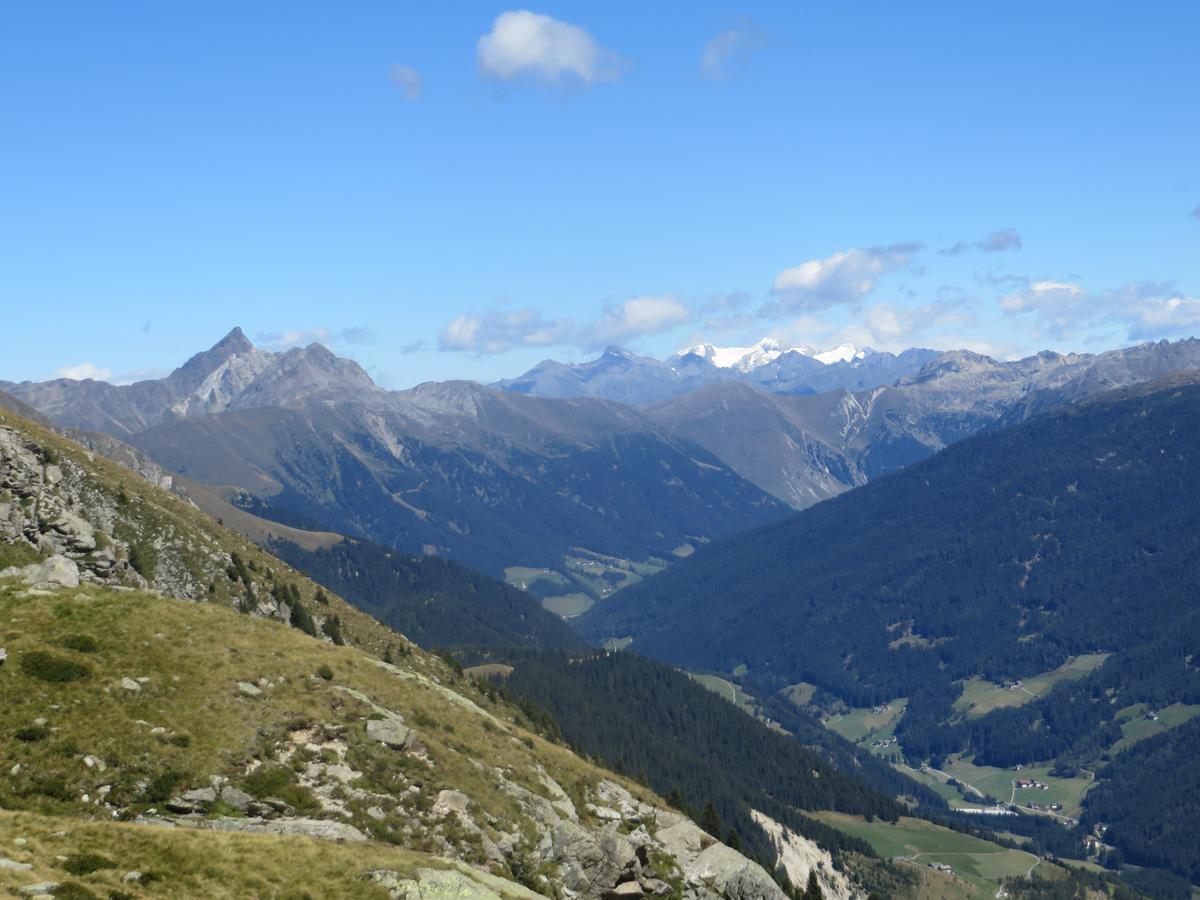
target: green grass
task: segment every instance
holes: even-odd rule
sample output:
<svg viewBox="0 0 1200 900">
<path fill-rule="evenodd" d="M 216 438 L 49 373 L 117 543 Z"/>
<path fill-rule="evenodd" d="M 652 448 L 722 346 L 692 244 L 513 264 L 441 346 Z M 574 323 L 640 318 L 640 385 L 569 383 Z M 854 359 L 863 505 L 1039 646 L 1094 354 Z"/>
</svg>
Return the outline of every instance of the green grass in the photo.
<svg viewBox="0 0 1200 900">
<path fill-rule="evenodd" d="M 559 596 L 547 597 L 542 600 L 543 607 L 549 611 L 564 618 L 570 618 L 581 614 L 590 608 L 595 602 L 592 597 L 587 594 L 577 592 Z"/>
<path fill-rule="evenodd" d="M 513 666 L 507 664 L 497 663 L 490 663 L 475 666 L 464 669 L 464 674 L 470 677 L 479 678 L 506 677 L 511 674 L 513 670 Z"/>
<path fill-rule="evenodd" d="M 477 805 L 479 819 L 509 831 L 534 829 L 517 800 L 501 789 L 493 773 L 499 768 L 529 791 L 545 793 L 538 771 L 546 770 L 582 808 L 584 794 L 605 776 L 623 781 L 524 729 L 519 711 L 483 694 L 476 682 L 457 673 L 436 657 L 414 649 L 394 671 L 359 649 L 322 642 L 278 622 L 245 615 L 217 604 L 182 602 L 137 592 L 117 592 L 91 585 L 59 591 L 52 597 L 31 596 L 20 582 L 0 579 L 0 644 L 8 650 L 10 663 L 0 669 L 0 799 L 0 808 L 32 815 L 85 818 L 143 813 L 182 791 L 207 786 L 215 774 L 254 795 L 280 797 L 304 815 L 328 816 L 295 776 L 312 757 L 299 734 L 316 725 L 344 741 L 346 762 L 361 773 L 363 787 L 395 798 L 387 826 L 352 804 L 349 822 L 380 840 L 398 840 L 413 850 L 434 850 L 423 830 L 405 839 L 402 828 L 443 788 L 464 791 Z M 23 670 L 18 661 L 82 632 L 103 635 L 96 652 L 85 654 L 91 674 L 82 681 L 43 681 Z M 368 739 L 366 723 L 377 707 L 400 712 L 415 731 L 428 765 Z M 128 871 L 137 862 L 100 846 L 73 845 L 58 853 L 93 851 L 113 858 Z M 261 696 L 245 697 L 236 687 L 242 681 L 263 685 Z M 244 893 L 228 888 L 224 896 L 279 896 L 265 889 Z M 82 798 L 96 798 L 102 784 L 113 811 Z M 661 805 L 646 789 L 624 781 L 635 795 Z M 402 790 L 415 779 L 423 785 L 419 797 Z M 477 860 L 472 844 L 464 843 L 455 851 Z M 284 747 L 298 747 L 290 762 L 280 754 Z M 124 678 L 137 680 L 139 690 L 121 686 Z M 322 895 L 350 896 L 350 887 Z M 332 679 L 316 676 L 327 665 Z M 209 896 L 186 889 L 180 896 Z"/>
<path fill-rule="evenodd" d="M 1200 714 L 1200 705 L 1174 704 L 1157 711 L 1158 720 L 1146 719 L 1144 705 L 1138 704 L 1138 712 L 1131 716 L 1127 715 L 1121 725 L 1123 737 L 1110 748 L 1110 752 L 1117 753 L 1122 752 L 1140 741 L 1164 732 L 1183 723 Z"/>
<path fill-rule="evenodd" d="M 174 896 L 194 898 L 269 897 L 289 898 L 340 897 L 386 900 L 389 892 L 362 879 L 363 872 L 389 868 L 411 878 L 422 869 L 447 869 L 453 864 L 424 854 L 378 844 L 341 844 L 298 837 L 229 833 L 182 828 L 175 829 L 0 810 L 0 843 L 4 855 L 35 867 L 21 873 L 0 868 L 0 894 L 15 896 L 20 886 L 41 881 L 79 884 L 94 897 L 105 898 L 120 890 L 132 896 Z M 122 883 L 125 872 L 142 871 L 143 885 Z M 18 836 L 26 842 L 21 846 L 13 844 Z"/>
<path fill-rule="evenodd" d="M 571 583 L 562 573 L 549 569 L 518 566 L 512 566 L 504 569 L 504 580 L 509 584 L 520 589 L 529 590 L 537 581 L 546 581 L 559 587 L 568 587 Z"/>
<path fill-rule="evenodd" d="M 710 691 L 733 703 L 744 711 L 751 715 L 755 715 L 757 706 L 752 697 L 743 690 L 741 686 L 714 675 L 689 673 L 690 677 Z"/>
<path fill-rule="evenodd" d="M 1110 654 L 1102 653 L 1081 655 L 1070 659 L 1058 668 L 1024 680 L 1020 688 L 1007 690 L 1001 686 L 977 677 L 963 681 L 963 692 L 955 703 L 955 710 L 971 717 L 980 717 L 996 709 L 1023 705 L 1048 693 L 1056 683 L 1082 678 L 1099 667 Z"/>
<path fill-rule="evenodd" d="M 944 798 L 954 808 L 972 807 L 977 808 L 981 805 L 977 802 L 969 802 L 964 799 L 963 793 L 959 788 L 949 785 L 945 779 L 941 779 L 929 772 L 913 768 L 902 763 L 893 763 L 893 767 L 929 788 Z"/>
<path fill-rule="evenodd" d="M 783 689 L 782 693 L 784 697 L 799 708 L 807 707 L 814 695 L 816 690 L 816 686 L 806 682 L 800 682 Z"/>
<path fill-rule="evenodd" d="M 974 765 L 970 760 L 953 758 L 946 763 L 943 771 L 962 782 L 972 785 L 986 794 L 990 794 L 1003 803 L 1009 802 L 1011 797 L 1019 806 L 1027 807 L 1034 801 L 1044 810 L 1054 803 L 1062 803 L 1061 815 L 1077 817 L 1081 814 L 1082 799 L 1093 782 L 1086 777 L 1060 778 L 1050 775 L 1050 764 L 1025 766 L 1021 771 Z M 1046 791 L 1029 788 L 1014 791 L 1013 782 L 1019 779 L 1028 779 L 1040 781 L 1050 785 Z"/>
<path fill-rule="evenodd" d="M 1026 874 L 1038 861 L 1037 857 L 1027 852 L 1009 849 L 921 820 L 903 817 L 896 825 L 879 820 L 867 823 L 862 817 L 823 811 L 814 816 L 844 832 L 862 838 L 884 859 L 903 857 L 923 866 L 936 862 L 953 866 L 956 875 L 978 892 L 978 896 L 993 896 L 1002 878 Z"/>
<path fill-rule="evenodd" d="M 877 714 L 870 708 L 853 708 L 844 714 L 829 717 L 823 721 L 825 727 L 851 741 L 862 745 L 869 746 L 878 740 L 883 740 L 892 736 L 896 724 L 902 716 L 907 703 L 907 698 L 900 698 L 888 704 L 889 709 Z"/>
</svg>

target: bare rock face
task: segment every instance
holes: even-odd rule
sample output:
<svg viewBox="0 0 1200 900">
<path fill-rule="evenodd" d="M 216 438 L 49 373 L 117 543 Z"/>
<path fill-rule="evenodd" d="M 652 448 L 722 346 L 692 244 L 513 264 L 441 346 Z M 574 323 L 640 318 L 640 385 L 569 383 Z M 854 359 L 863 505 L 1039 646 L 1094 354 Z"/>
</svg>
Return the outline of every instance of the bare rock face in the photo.
<svg viewBox="0 0 1200 900">
<path fill-rule="evenodd" d="M 24 583 L 36 587 L 78 587 L 80 583 L 80 573 L 76 562 L 63 556 L 52 556 L 42 562 L 23 567 L 10 567 L 0 572 L 0 577 L 21 577 Z"/>
</svg>

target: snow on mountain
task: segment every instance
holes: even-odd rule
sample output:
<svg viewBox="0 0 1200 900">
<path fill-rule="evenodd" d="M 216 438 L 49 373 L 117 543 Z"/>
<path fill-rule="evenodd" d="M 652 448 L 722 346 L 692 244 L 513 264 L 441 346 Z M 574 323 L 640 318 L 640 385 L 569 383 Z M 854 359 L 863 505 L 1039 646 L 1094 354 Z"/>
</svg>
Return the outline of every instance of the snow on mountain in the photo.
<svg viewBox="0 0 1200 900">
<path fill-rule="evenodd" d="M 703 358 L 718 368 L 731 369 L 745 373 L 753 371 L 774 361 L 787 352 L 795 352 L 817 360 L 826 365 L 841 362 L 852 363 L 863 359 L 874 351 L 848 343 L 841 344 L 831 349 L 819 352 L 808 346 L 789 347 L 776 339 L 765 338 L 753 345 L 722 347 L 707 342 L 680 350 L 674 358 L 679 359 L 690 354 Z"/>
<path fill-rule="evenodd" d="M 874 351 L 868 348 L 860 348 L 851 343 L 842 343 L 832 349 L 809 355 L 827 365 L 839 362 L 844 362 L 848 363 L 863 359 Z"/>
</svg>

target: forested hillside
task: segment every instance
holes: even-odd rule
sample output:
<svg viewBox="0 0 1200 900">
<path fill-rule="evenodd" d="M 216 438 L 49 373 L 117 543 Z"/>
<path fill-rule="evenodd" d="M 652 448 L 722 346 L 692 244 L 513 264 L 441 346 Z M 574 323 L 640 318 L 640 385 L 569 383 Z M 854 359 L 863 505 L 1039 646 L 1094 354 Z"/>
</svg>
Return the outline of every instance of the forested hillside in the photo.
<svg viewBox="0 0 1200 900">
<path fill-rule="evenodd" d="M 580 624 L 594 638 L 633 636 L 632 648 L 694 670 L 739 675 L 744 686 L 768 695 L 802 682 L 814 686 L 813 708 L 870 707 L 905 697 L 906 709 L 895 726 L 896 749 L 913 765 L 957 753 L 1001 770 L 1042 760 L 1065 777 L 1101 767 L 1112 758 L 1112 782 L 1127 783 L 1139 768 L 1129 761 L 1160 746 L 1152 768 L 1169 772 L 1197 755 L 1184 733 L 1170 731 L 1144 745 L 1133 745 L 1158 725 L 1155 710 L 1171 707 L 1184 722 L 1200 702 L 1200 672 L 1194 662 L 1200 631 L 1196 586 L 1200 581 L 1200 493 L 1194 488 L 1200 442 L 1200 386 L 1193 375 L 1115 393 L 947 448 L 936 457 L 775 524 L 719 543 L 587 613 Z M 1147 805 L 1116 803 L 1114 790 L 1100 785 L 1094 802 L 1108 810 L 1114 845 L 1154 864 L 1192 875 L 1196 863 Z M 1100 667 L 1030 693 L 1019 682 L 1054 670 L 1083 654 L 1106 654 Z M 1185 810 L 1200 794 L 1181 773 L 1169 779 L 1186 798 Z M 986 705 L 975 711 L 964 692 L 968 683 Z"/>
<path fill-rule="evenodd" d="M 1142 866 L 1168 868 L 1196 883 L 1200 883 L 1200 843 L 1196 838 L 1196 826 L 1200 813 L 1200 720 L 1193 721 L 1145 741 L 1123 754 L 1099 772 L 1100 782 L 1088 796 L 1086 820 L 1088 824 L 1108 823 L 1105 840 L 1123 849 L 1125 861 Z"/>
<path fill-rule="evenodd" d="M 592 638 L 633 635 L 635 649 L 693 668 L 727 673 L 745 663 L 753 679 L 775 686 L 807 680 L 859 706 L 937 691 L 976 673 L 994 680 L 1042 673 L 1078 653 L 1138 648 L 1176 627 L 1180 611 L 1191 609 L 1200 569 L 1200 495 L 1193 489 L 1200 434 L 1200 385 L 1187 382 L 1121 392 L 951 447 L 931 460 L 771 525 L 714 544 L 653 579 L 628 589 L 580 618 L 580 626 Z"/>
<path fill-rule="evenodd" d="M 490 647 L 559 650 L 585 647 L 584 642 L 558 617 L 545 610 L 534 596 L 446 559 L 431 556 L 414 557 L 367 542 L 346 540 L 326 549 L 307 551 L 293 542 L 273 541 L 269 550 L 385 624 L 401 632 L 422 646 L 432 648 Z"/>
<path fill-rule="evenodd" d="M 533 701 L 552 716 L 566 741 L 577 750 L 629 774 L 700 813 L 711 803 L 721 823 L 722 836 L 731 829 L 758 857 L 771 860 L 774 850 L 749 813 L 758 810 L 827 846 L 870 853 L 864 845 L 800 814 L 806 810 L 830 809 L 894 819 L 904 811 L 892 798 L 901 793 L 919 794 L 923 800 L 940 805 L 938 798 L 879 762 L 824 733 L 813 722 L 799 739 L 770 729 L 670 667 L 630 654 L 598 654 L 581 658 L 546 654 L 512 659 L 515 668 L 503 683 L 514 699 Z"/>
</svg>

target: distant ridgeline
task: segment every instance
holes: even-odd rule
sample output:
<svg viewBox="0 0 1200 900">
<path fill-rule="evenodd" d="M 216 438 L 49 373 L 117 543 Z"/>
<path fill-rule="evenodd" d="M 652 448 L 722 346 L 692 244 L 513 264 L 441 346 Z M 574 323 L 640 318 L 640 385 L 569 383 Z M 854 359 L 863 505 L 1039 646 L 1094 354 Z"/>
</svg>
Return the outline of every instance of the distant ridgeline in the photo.
<svg viewBox="0 0 1200 900">
<path fill-rule="evenodd" d="M 907 710 L 894 729 L 899 747 L 911 763 L 969 750 L 977 764 L 1003 766 L 1053 759 L 1062 767 L 1103 765 L 1131 710 L 1200 703 L 1200 608 L 1196 603 L 1200 572 L 1200 385 L 1193 374 L 1109 394 L 951 447 L 931 459 L 774 524 L 715 543 L 664 573 L 617 595 L 580 618 L 580 628 L 593 639 L 632 635 L 633 649 L 697 671 L 746 673 L 742 683 L 767 694 L 804 681 L 816 687 L 815 704 L 868 707 L 907 697 Z M 958 703 L 965 680 L 977 676 L 997 684 L 1035 676 L 1088 652 L 1112 654 L 1090 675 L 1058 684 L 1039 698 L 971 718 Z M 1164 760 L 1196 759 L 1195 745 L 1169 733 L 1136 750 Z M 1174 853 L 1167 842 L 1157 863 L 1196 878 L 1192 855 Z M 1171 801 L 1195 822 L 1200 790 L 1189 785 Z M 1145 832 L 1131 824 L 1112 829 L 1118 844 L 1132 851 Z M 1133 757 L 1118 757 L 1112 768 L 1112 782 L 1129 782 Z M 1109 791 L 1096 788 L 1096 803 L 1127 816 Z"/>
</svg>

